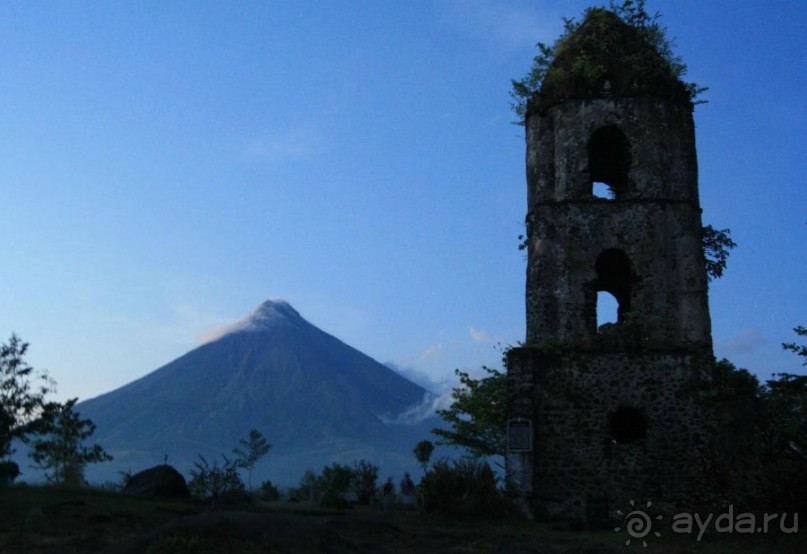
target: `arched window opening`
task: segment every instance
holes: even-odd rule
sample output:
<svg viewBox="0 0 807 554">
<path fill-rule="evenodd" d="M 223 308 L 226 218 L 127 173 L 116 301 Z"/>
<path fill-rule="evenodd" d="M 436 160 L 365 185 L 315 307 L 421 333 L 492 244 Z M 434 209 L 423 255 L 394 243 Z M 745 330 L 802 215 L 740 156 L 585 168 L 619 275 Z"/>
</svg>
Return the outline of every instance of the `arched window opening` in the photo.
<svg viewBox="0 0 807 554">
<path fill-rule="evenodd" d="M 606 324 L 614 324 L 618 323 L 618 307 L 619 305 L 615 297 L 610 293 L 606 291 L 599 291 L 597 294 L 597 313 L 597 324 L 598 328 Z"/>
<path fill-rule="evenodd" d="M 612 188 L 608 184 L 601 182 L 596 181 L 592 183 L 592 194 L 596 197 L 602 199 L 611 200 L 615 200 L 615 194 Z"/>
<path fill-rule="evenodd" d="M 616 302 L 616 323 L 622 323 L 631 309 L 631 271 L 630 262 L 626 254 L 620 250 L 610 249 L 601 253 L 596 260 L 595 267 L 597 278 L 596 289 L 598 293 L 605 292 L 610 294 Z M 600 297 L 605 295 L 598 294 L 598 305 L 597 309 L 598 327 L 600 324 Z"/>
<path fill-rule="evenodd" d="M 646 417 L 642 410 L 634 407 L 626 406 L 621 406 L 608 416 L 608 426 L 611 437 L 616 443 L 623 444 L 628 444 L 646 438 L 647 426 L 647 422 Z"/>
<path fill-rule="evenodd" d="M 628 189 L 628 178 L 631 162 L 630 144 L 624 133 L 614 126 L 606 126 L 597 130 L 592 136 L 588 143 L 589 171 L 593 195 L 599 198 L 610 199 L 617 199 Z"/>
</svg>

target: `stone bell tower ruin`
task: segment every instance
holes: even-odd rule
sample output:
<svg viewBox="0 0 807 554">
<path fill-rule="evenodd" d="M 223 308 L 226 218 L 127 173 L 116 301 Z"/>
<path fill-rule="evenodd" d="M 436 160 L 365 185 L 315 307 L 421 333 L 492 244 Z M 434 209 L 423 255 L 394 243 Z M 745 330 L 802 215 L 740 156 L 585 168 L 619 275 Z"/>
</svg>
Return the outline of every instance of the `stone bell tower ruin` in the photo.
<svg viewBox="0 0 807 554">
<path fill-rule="evenodd" d="M 562 43 L 540 89 L 530 103 L 526 114 L 527 218 L 526 343 L 510 351 L 508 359 L 508 431 L 507 472 L 528 505 L 537 513 L 588 521 L 602 520 L 619 509 L 628 508 L 630 500 L 681 505 L 705 493 L 703 458 L 709 443 L 704 407 L 694 391 L 713 355 L 701 226 L 692 101 L 687 89 L 656 50 L 633 28 L 605 9 L 590 10 L 580 27 Z M 618 305 L 615 322 L 597 326 L 598 295 L 610 294 Z"/>
</svg>

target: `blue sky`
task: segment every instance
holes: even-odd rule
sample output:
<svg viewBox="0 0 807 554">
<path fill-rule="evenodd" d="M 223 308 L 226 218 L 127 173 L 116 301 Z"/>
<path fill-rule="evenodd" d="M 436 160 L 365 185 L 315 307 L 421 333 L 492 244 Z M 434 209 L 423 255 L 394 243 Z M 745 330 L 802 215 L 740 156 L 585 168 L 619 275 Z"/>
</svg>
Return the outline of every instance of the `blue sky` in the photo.
<svg viewBox="0 0 807 554">
<path fill-rule="evenodd" d="M 496 344 L 512 344 L 524 337 L 524 257 L 517 247 L 526 205 L 523 132 L 508 109 L 510 80 L 527 72 L 538 40 L 550 42 L 562 31 L 562 16 L 578 16 L 590 2 L 526 0 L 353 1 L 317 2 L 5 2 L 0 5 L 0 237 L 0 334 L 4 340 L 14 331 L 31 344 L 29 363 L 48 371 L 59 384 L 58 396 L 88 398 L 130 382 L 200 344 L 211 331 L 242 317 L 270 297 L 285 298 L 311 322 L 383 362 L 391 362 L 439 382 L 448 382 L 455 367 L 471 370 L 500 362 Z M 799 360 L 779 348 L 807 318 L 805 239 L 807 235 L 807 110 L 807 4 L 801 1 L 648 1 L 649 11 L 659 10 L 689 69 L 688 78 L 710 88 L 695 112 L 704 222 L 731 229 L 737 244 L 725 277 L 711 285 L 710 300 L 716 353 L 767 378 L 774 371 L 802 371 Z"/>
</svg>

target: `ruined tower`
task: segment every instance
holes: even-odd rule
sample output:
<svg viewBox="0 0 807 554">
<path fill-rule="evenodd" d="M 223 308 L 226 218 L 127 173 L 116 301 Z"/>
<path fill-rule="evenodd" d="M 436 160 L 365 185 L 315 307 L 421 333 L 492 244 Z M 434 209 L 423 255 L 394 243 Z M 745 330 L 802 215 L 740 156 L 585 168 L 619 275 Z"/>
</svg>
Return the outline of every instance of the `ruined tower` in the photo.
<svg viewBox="0 0 807 554">
<path fill-rule="evenodd" d="M 532 508 L 541 513 L 593 521 L 628 507 L 629 500 L 683 504 L 704 491 L 703 455 L 708 443 L 703 407 L 697 392 L 712 354 L 705 265 L 702 245 L 692 101 L 687 89 L 656 50 L 637 31 L 608 10 L 593 9 L 578 28 L 562 42 L 539 90 L 528 106 L 526 121 L 528 203 L 527 224 L 526 343 L 508 356 L 508 473 Z M 614 322 L 598 325 L 598 297 L 609 294 L 618 306 Z"/>
</svg>

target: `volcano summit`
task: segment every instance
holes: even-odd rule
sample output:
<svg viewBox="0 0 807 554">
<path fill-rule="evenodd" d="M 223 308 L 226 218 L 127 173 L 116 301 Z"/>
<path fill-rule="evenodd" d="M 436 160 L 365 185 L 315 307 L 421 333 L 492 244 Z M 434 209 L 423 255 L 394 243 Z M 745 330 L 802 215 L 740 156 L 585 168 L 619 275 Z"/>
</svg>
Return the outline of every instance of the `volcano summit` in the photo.
<svg viewBox="0 0 807 554">
<path fill-rule="evenodd" d="M 255 470 L 256 483 L 265 478 L 281 484 L 295 484 L 307 467 L 316 470 L 333 462 L 350 463 L 363 457 L 381 466 L 382 474 L 396 474 L 416 468 L 412 449 L 417 441 L 427 437 L 436 420 L 432 417 L 415 425 L 389 423 L 429 397 L 429 392 L 308 322 L 287 301 L 267 301 L 247 317 L 233 324 L 216 338 L 143 377 L 120 388 L 79 404 L 76 410 L 96 423 L 97 429 L 93 439 L 114 456 L 114 462 L 87 468 L 91 481 L 116 480 L 119 471 L 137 471 L 163 462 L 167 455 L 168 462 L 187 475 L 199 453 L 213 459 L 230 452 L 253 429 L 258 429 L 274 446 Z"/>
</svg>

